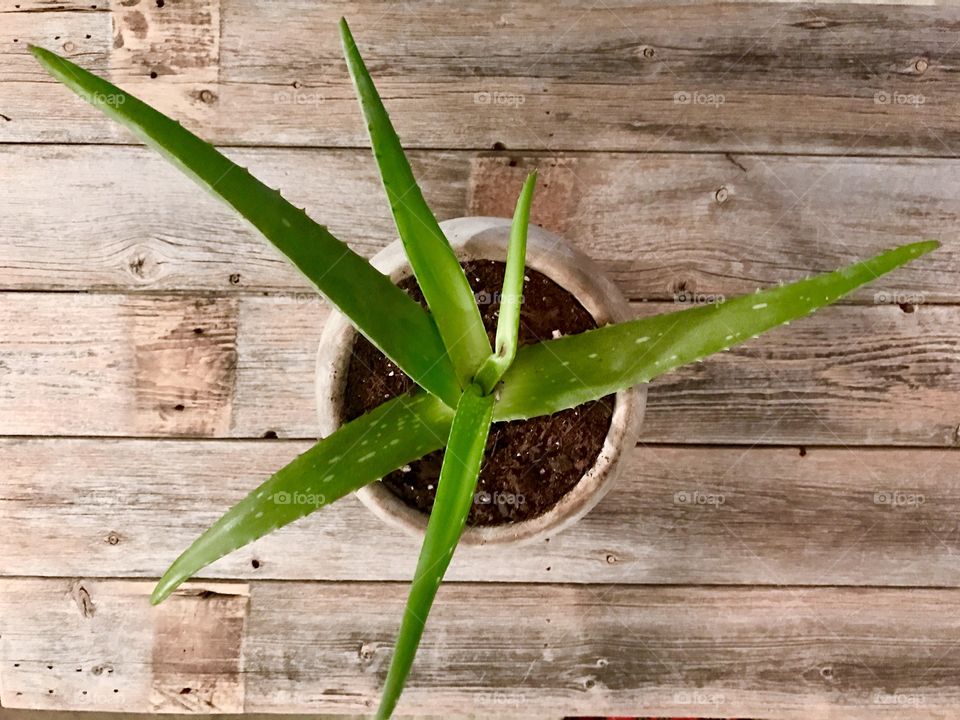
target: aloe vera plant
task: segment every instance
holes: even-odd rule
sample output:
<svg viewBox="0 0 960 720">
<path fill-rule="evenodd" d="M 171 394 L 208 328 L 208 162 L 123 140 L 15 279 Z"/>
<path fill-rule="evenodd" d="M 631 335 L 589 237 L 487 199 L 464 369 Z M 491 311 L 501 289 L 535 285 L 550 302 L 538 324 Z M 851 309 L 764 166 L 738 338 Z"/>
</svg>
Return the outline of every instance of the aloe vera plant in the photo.
<svg viewBox="0 0 960 720">
<path fill-rule="evenodd" d="M 415 393 L 392 400 L 343 426 L 273 475 L 224 515 L 176 559 L 155 587 L 151 602 L 160 603 L 181 583 L 211 562 L 437 449 L 446 447 L 439 484 L 377 716 L 391 716 L 412 665 L 437 588 L 453 556 L 471 505 L 491 421 L 531 418 L 563 410 L 651 380 L 668 371 L 730 347 L 833 302 L 862 285 L 938 247 L 934 240 L 902 246 L 841 270 L 716 304 L 623 323 L 518 348 L 518 325 L 524 273 L 525 242 L 536 175 L 525 181 L 513 219 L 495 347 L 489 345 L 475 300 L 453 250 L 422 195 L 392 125 L 345 21 L 340 22 L 346 61 L 357 91 L 386 193 L 406 254 L 430 310 L 423 308 L 318 223 L 178 123 L 102 79 L 49 51 L 31 46 L 31 52 L 56 79 L 130 129 L 208 191 L 231 206 L 281 252 L 368 338 L 419 386 Z M 277 503 L 278 493 L 317 493 L 317 504 Z"/>
</svg>

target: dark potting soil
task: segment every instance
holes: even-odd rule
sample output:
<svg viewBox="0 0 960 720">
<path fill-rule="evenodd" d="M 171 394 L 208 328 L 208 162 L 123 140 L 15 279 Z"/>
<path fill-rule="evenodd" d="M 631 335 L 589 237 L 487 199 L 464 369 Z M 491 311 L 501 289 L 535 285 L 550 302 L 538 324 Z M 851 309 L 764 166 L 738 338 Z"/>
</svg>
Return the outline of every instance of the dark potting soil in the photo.
<svg viewBox="0 0 960 720">
<path fill-rule="evenodd" d="M 497 525 L 526 520 L 542 514 L 555 505 L 596 461 L 610 426 L 614 402 L 614 395 L 550 415 L 527 420 L 495 423 L 490 430 L 474 502 L 467 522 L 472 525 Z M 520 345 L 552 339 L 558 332 L 568 336 L 597 327 L 595 322 L 574 296 L 543 274 L 526 269 L 519 335 Z M 350 361 L 344 399 L 344 420 L 351 420 L 414 387 L 414 383 L 366 339 L 357 334 Z M 443 457 L 442 449 L 387 475 L 382 482 L 408 505 L 427 513 L 432 509 Z M 497 261 L 470 261 L 463 266 L 476 297 L 492 347 L 494 341 L 505 265 Z M 399 285 L 422 304 L 424 299 L 412 276 Z"/>
</svg>

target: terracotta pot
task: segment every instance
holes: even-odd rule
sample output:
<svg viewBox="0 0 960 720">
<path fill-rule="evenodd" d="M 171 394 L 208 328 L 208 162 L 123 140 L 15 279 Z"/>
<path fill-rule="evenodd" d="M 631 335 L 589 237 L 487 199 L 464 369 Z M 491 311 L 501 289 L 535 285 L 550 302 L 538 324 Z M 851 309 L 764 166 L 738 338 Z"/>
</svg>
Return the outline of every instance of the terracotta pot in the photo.
<svg viewBox="0 0 960 720">
<path fill-rule="evenodd" d="M 646 387 L 639 386 L 617 393 L 610 428 L 596 462 L 561 500 L 543 515 L 521 522 L 497 526 L 466 527 L 460 542 L 475 545 L 531 542 L 552 535 L 574 523 L 596 505 L 609 490 L 626 456 L 637 441 L 645 407 Z M 574 295 L 600 325 L 631 319 L 628 303 L 616 288 L 588 258 L 552 233 L 532 225 L 529 229 L 526 264 L 547 276 Z M 333 311 L 322 333 L 317 360 L 316 391 L 321 438 L 329 435 L 341 425 L 342 398 L 355 331 L 344 315 Z M 488 259 L 505 261 L 510 228 L 510 220 L 490 217 L 467 217 L 445 221 L 440 224 L 461 261 Z M 376 516 L 413 535 L 422 537 L 429 516 L 408 506 L 381 483 L 375 482 L 359 490 L 356 495 Z M 372 258 L 373 265 L 397 282 L 410 275 L 411 271 L 400 241 L 396 241 Z"/>
</svg>

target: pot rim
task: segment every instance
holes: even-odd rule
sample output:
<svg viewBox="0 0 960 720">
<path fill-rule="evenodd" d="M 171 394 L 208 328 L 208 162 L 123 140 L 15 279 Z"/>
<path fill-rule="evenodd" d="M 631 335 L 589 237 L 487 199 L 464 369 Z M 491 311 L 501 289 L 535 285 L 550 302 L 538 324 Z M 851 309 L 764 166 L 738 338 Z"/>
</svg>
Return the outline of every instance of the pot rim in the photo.
<svg viewBox="0 0 960 720">
<path fill-rule="evenodd" d="M 630 449 L 636 444 L 645 409 L 646 385 L 640 385 L 616 393 L 613 413 L 603 446 L 594 464 L 566 494 L 545 513 L 524 521 L 502 525 L 465 527 L 460 542 L 471 545 L 531 543 L 553 535 L 573 524 L 593 508 L 610 489 Z M 556 235 L 531 224 L 528 231 L 526 266 L 545 274 L 576 297 L 599 325 L 631 319 L 632 313 L 623 295 L 589 258 Z M 317 355 L 316 378 L 317 408 L 321 438 L 339 428 L 343 394 L 355 331 L 347 318 L 333 309 L 322 333 Z M 505 260 L 511 223 L 510 219 L 487 217 L 466 217 L 443 221 L 440 225 L 461 261 L 486 259 Z M 409 506 L 377 480 L 356 491 L 357 497 L 379 518 L 411 535 L 423 538 L 429 515 Z M 373 265 L 396 283 L 412 274 L 401 242 L 396 240 L 370 259 Z"/>
</svg>

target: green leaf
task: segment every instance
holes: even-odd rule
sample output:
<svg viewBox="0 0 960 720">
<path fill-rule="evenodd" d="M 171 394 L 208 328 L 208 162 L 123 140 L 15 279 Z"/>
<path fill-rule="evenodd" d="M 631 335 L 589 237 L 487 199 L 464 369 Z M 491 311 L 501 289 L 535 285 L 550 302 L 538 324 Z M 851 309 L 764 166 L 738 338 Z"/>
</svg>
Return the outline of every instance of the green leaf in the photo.
<svg viewBox="0 0 960 720">
<path fill-rule="evenodd" d="M 491 350 L 474 295 L 452 248 L 423 197 L 393 126 L 359 52 L 345 19 L 341 18 L 340 27 L 344 54 L 359 98 L 383 184 L 392 210 L 398 232 L 419 285 L 435 320 L 462 387 L 468 385 Z"/>
<path fill-rule="evenodd" d="M 31 45 L 30 50 L 48 72 L 88 102 L 127 127 L 205 189 L 228 204 L 255 227 L 295 265 L 331 303 L 351 319 L 355 327 L 417 383 L 454 406 L 461 391 L 437 328 L 425 310 L 351 249 L 273 190 L 176 122 L 108 82 L 49 51 Z"/>
<path fill-rule="evenodd" d="M 489 356 L 477 374 L 477 381 L 486 393 L 490 393 L 514 360 L 517 351 L 520 311 L 522 300 L 527 236 L 530 208 L 537 175 L 536 170 L 526 178 L 520 193 L 512 222 L 506 267 L 501 295 L 494 353 Z"/>
<path fill-rule="evenodd" d="M 400 467 L 442 447 L 451 426 L 453 412 L 435 396 L 421 392 L 413 396 L 405 395 L 387 402 L 368 413 L 346 424 L 288 464 L 227 512 L 177 558 L 158 583 L 151 597 L 153 604 L 161 602 L 179 585 L 207 565 L 231 552 L 344 496 Z"/>
<path fill-rule="evenodd" d="M 726 302 L 622 323 L 521 348 L 514 363 L 504 376 L 495 410 L 495 420 L 514 420 L 556 412 L 650 380 L 671 370 L 743 342 L 779 325 L 809 314 L 888 272 L 937 248 L 940 243 L 928 241 L 903 246 L 842 269 L 788 285 L 733 299 Z"/>
<path fill-rule="evenodd" d="M 435 501 L 429 520 L 377 716 L 383 718 L 390 718 L 402 691 L 422 636 L 425 624 L 440 583 L 451 560 L 471 507 L 492 417 L 493 396 L 484 394 L 477 384 L 471 384 L 465 390 L 457 407 L 445 453 Z"/>
</svg>

